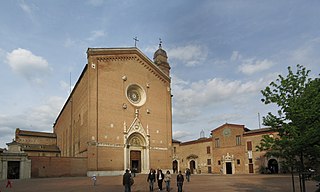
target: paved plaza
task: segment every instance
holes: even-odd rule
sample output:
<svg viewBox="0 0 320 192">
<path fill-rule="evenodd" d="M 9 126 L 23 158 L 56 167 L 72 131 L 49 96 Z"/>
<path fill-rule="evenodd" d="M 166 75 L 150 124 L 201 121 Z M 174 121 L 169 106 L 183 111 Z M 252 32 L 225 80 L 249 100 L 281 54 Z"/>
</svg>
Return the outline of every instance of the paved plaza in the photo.
<svg viewBox="0 0 320 192">
<path fill-rule="evenodd" d="M 189 183 L 185 182 L 183 189 L 184 192 L 213 192 L 211 191 L 224 192 L 232 191 L 239 192 L 288 192 L 292 191 L 291 179 L 290 175 L 192 175 Z M 75 177 L 53 178 L 30 179 L 18 180 L 14 180 L 12 188 L 5 188 L 6 182 L 5 180 L 0 180 L 0 191 L 3 192 L 120 192 L 124 191 L 122 184 L 122 176 L 110 176 L 106 177 L 98 177 L 97 183 L 94 187 L 91 178 L 85 177 Z M 132 188 L 132 192 L 143 192 L 148 191 L 147 175 L 140 174 L 135 177 L 135 182 Z M 306 181 L 306 187 L 308 192 L 314 192 L 316 189 L 316 183 L 313 181 Z M 172 174 L 173 178 L 171 186 L 171 191 L 177 192 L 175 177 L 177 176 Z M 300 191 L 299 188 L 298 178 L 296 176 L 296 192 Z M 155 185 L 155 191 L 159 191 L 157 185 Z"/>
</svg>

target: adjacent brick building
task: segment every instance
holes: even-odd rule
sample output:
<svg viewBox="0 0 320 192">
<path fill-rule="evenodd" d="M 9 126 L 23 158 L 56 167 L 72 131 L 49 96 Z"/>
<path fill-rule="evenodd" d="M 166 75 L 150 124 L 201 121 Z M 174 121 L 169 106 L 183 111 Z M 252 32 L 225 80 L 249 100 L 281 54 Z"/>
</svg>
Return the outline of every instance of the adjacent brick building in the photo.
<svg viewBox="0 0 320 192">
<path fill-rule="evenodd" d="M 265 152 L 256 151 L 256 146 L 259 145 L 263 135 L 268 135 L 271 137 L 278 135 L 269 128 L 250 130 L 243 125 L 231 124 L 227 123 L 211 131 L 211 138 L 201 138 L 197 140 L 185 142 L 173 141 L 173 167 L 178 167 L 178 169 L 183 171 L 189 168 L 194 173 L 204 173 L 227 174 L 238 174 L 259 173 L 263 170 L 267 169 L 271 172 L 278 173 L 280 170 L 279 160 L 274 157 L 264 157 Z"/>
<path fill-rule="evenodd" d="M 15 134 L 15 140 L 20 146 L 22 151 L 26 152 L 29 156 L 52 156 L 59 157 L 60 155 L 60 151 L 58 147 L 57 146 L 57 137 L 55 133 L 51 133 L 41 132 L 31 131 L 21 130 L 17 127 Z"/>
</svg>

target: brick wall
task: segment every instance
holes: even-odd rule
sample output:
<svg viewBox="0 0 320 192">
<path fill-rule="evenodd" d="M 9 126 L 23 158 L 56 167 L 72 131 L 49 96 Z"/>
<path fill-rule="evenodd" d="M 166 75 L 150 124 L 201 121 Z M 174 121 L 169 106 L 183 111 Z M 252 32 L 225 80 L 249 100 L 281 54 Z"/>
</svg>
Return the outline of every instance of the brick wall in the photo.
<svg viewBox="0 0 320 192">
<path fill-rule="evenodd" d="M 31 177 L 33 178 L 44 177 L 52 177 L 73 176 L 86 176 L 87 170 L 87 158 L 79 158 L 57 157 L 29 157 L 31 160 Z"/>
</svg>

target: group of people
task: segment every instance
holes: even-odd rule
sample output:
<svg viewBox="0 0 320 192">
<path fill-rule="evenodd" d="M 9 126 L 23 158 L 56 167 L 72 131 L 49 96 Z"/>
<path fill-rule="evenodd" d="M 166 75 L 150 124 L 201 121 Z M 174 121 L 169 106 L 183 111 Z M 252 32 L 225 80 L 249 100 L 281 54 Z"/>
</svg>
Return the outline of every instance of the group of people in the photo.
<svg viewBox="0 0 320 192">
<path fill-rule="evenodd" d="M 149 173 L 147 179 L 148 184 L 149 182 L 149 187 L 150 191 L 153 191 L 154 189 L 154 184 L 157 180 L 158 184 L 159 191 L 162 191 L 163 189 L 162 184 L 163 186 L 163 181 L 165 182 L 166 186 L 166 191 L 170 192 L 170 186 L 171 180 L 172 178 L 169 170 L 165 173 L 167 174 L 163 174 L 162 170 L 158 169 L 157 172 L 157 174 L 155 170 L 151 169 Z M 177 176 L 177 182 L 178 192 L 182 192 L 182 188 L 184 180 L 184 176 L 180 173 L 182 172 L 180 170 L 179 173 Z"/>
<path fill-rule="evenodd" d="M 161 192 L 163 189 L 163 181 L 165 182 L 166 186 L 166 191 L 170 191 L 170 187 L 171 175 L 169 169 L 164 176 L 162 170 L 158 169 L 157 172 L 157 174 L 155 170 L 151 169 L 149 173 L 147 179 L 148 184 L 149 182 L 149 187 L 150 191 L 153 191 L 154 189 L 154 184 L 157 180 L 158 183 L 158 187 Z"/>
<path fill-rule="evenodd" d="M 165 183 L 165 187 L 166 191 L 170 192 L 170 185 L 172 177 L 170 172 L 169 170 L 164 174 L 161 169 L 156 170 L 152 169 L 151 168 L 147 178 L 147 182 L 149 183 L 149 189 L 150 191 L 154 191 L 154 183 L 157 182 L 159 191 L 162 191 L 163 189 L 163 180 Z M 125 192 L 131 192 L 131 186 L 133 183 L 133 179 L 131 174 L 128 169 L 123 176 L 123 185 L 125 188 Z M 184 181 L 184 177 L 181 172 L 180 170 L 179 173 L 178 172 L 176 180 L 177 182 L 178 192 L 182 192 L 183 183 Z M 187 170 L 186 172 L 186 176 L 188 183 L 190 180 L 190 170 Z"/>
</svg>

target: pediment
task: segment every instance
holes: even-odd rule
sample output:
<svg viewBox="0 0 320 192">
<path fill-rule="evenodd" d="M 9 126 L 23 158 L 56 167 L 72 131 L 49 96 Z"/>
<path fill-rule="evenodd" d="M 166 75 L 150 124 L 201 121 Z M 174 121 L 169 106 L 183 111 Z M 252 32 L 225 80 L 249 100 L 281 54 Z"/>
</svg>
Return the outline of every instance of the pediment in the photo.
<svg viewBox="0 0 320 192">
<path fill-rule="evenodd" d="M 134 133 L 139 133 L 145 137 L 147 136 L 147 133 L 144 128 L 139 118 L 137 117 L 135 117 L 135 118 L 129 127 L 127 131 L 128 136 L 129 136 Z"/>
<path fill-rule="evenodd" d="M 142 52 L 138 49 L 138 48 L 135 47 L 131 48 L 88 48 L 87 53 L 88 56 L 92 56 L 97 57 L 97 61 L 101 61 L 114 60 L 112 61 L 119 60 L 134 60 L 142 65 L 148 70 L 156 76 L 164 81 L 170 82 L 171 80 L 169 76 L 165 73 L 150 59 Z"/>
<path fill-rule="evenodd" d="M 228 152 L 226 156 L 224 154 L 222 157 L 223 160 L 226 161 L 230 161 L 234 160 L 234 155 L 230 155 Z"/>
</svg>

